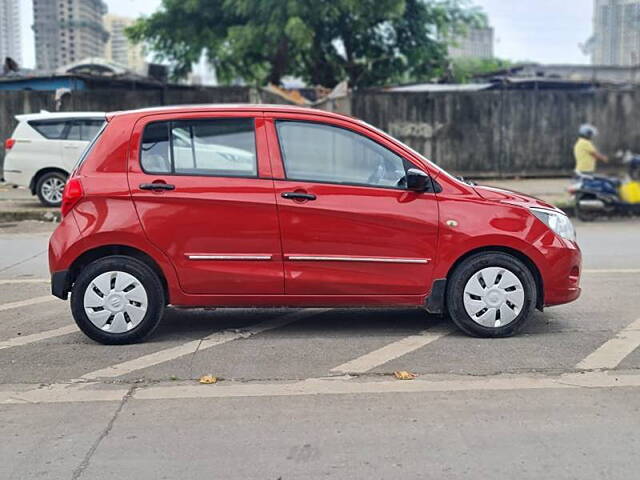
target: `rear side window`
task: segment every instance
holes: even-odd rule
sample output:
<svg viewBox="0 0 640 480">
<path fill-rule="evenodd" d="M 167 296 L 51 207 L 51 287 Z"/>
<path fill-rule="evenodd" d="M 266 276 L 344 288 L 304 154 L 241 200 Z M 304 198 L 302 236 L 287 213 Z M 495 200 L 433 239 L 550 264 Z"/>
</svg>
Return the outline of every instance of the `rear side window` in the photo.
<svg viewBox="0 0 640 480">
<path fill-rule="evenodd" d="M 66 121 L 62 120 L 58 121 L 46 120 L 29 121 L 28 124 L 44 137 L 48 139 L 63 139 L 66 125 Z"/>
<path fill-rule="evenodd" d="M 92 152 L 99 138 L 107 127 L 107 121 L 101 123 L 101 125 L 91 141 L 86 147 L 72 170 L 73 173 L 80 167 Z"/>
<path fill-rule="evenodd" d="M 224 119 L 187 120 L 151 123 L 144 130 L 141 148 L 141 166 L 146 173 L 189 175 L 247 177 L 257 177 L 254 119 L 235 119 Z"/>
<path fill-rule="evenodd" d="M 89 119 L 42 120 L 36 120 L 28 122 L 30 126 L 47 139 L 56 140 L 90 141 L 94 139 L 104 123 L 104 119 L 87 118 Z"/>
<path fill-rule="evenodd" d="M 69 127 L 66 139 L 68 140 L 85 141 L 89 141 L 93 140 L 99 131 L 104 121 L 97 119 L 77 119 L 69 122 Z"/>
</svg>

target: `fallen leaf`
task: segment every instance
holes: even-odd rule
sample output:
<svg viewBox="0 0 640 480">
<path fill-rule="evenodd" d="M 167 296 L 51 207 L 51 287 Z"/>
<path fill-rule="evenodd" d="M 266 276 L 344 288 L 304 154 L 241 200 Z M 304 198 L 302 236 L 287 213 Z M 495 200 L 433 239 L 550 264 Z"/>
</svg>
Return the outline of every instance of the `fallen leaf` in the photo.
<svg viewBox="0 0 640 480">
<path fill-rule="evenodd" d="M 218 378 L 214 376 L 210 375 L 205 375 L 200 378 L 199 381 L 202 384 L 215 384 L 218 380 Z"/>
<path fill-rule="evenodd" d="M 416 378 L 416 375 L 410 372 L 406 371 L 395 371 L 394 374 L 395 378 L 399 380 L 412 380 Z"/>
</svg>

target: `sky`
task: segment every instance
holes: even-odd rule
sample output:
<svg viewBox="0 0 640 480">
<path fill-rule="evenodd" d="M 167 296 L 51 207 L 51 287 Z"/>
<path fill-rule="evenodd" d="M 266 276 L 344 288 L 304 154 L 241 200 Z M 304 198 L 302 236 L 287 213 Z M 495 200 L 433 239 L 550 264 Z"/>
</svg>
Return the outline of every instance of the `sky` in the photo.
<svg viewBox="0 0 640 480">
<path fill-rule="evenodd" d="M 592 34 L 592 22 L 593 0 L 471 0 L 473 4 L 482 7 L 489 17 L 490 24 L 494 27 L 496 40 L 495 49 L 496 56 L 514 61 L 533 61 L 543 63 L 589 63 L 589 58 L 582 54 L 578 44 L 585 42 Z M 134 17 L 151 13 L 161 4 L 161 0 L 106 0 L 110 13 Z M 31 27 L 33 21 L 32 0 L 21 0 L 22 14 L 23 64 L 27 67 L 33 67 L 35 62 L 34 42 Z"/>
</svg>

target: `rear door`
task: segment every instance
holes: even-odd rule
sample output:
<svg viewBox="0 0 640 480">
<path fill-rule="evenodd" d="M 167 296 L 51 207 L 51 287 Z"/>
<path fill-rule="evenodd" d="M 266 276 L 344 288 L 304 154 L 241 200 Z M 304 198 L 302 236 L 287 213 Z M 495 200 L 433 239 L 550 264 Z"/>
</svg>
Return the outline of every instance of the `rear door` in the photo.
<svg viewBox="0 0 640 480">
<path fill-rule="evenodd" d="M 438 207 L 434 192 L 417 193 L 407 190 L 404 185 L 406 168 L 425 167 L 412 164 L 402 153 L 383 143 L 384 139 L 356 125 L 332 119 L 323 124 L 311 115 L 273 115 L 274 126 L 270 128 L 274 174 L 276 194 L 282 235 L 286 293 L 300 295 L 426 295 L 431 284 L 432 264 L 437 248 Z"/>
<path fill-rule="evenodd" d="M 16 159 L 27 172 L 28 170 L 32 177 L 39 169 L 50 167 L 63 168 L 62 155 L 62 148 L 67 129 L 67 125 L 65 119 L 59 119 L 55 120 L 34 120 L 28 121 L 28 125 L 37 132 L 37 135 L 31 135 L 27 138 L 17 140 L 20 144 L 19 155 L 25 159 Z"/>
<path fill-rule="evenodd" d="M 145 116 L 134 127 L 128 174 L 131 193 L 143 228 L 149 240 L 166 253 L 175 266 L 183 290 L 190 294 L 222 294 L 227 295 L 282 294 L 284 290 L 281 250 L 276 207 L 262 116 L 249 112 L 245 114 L 192 114 L 187 118 L 164 115 Z"/>
</svg>

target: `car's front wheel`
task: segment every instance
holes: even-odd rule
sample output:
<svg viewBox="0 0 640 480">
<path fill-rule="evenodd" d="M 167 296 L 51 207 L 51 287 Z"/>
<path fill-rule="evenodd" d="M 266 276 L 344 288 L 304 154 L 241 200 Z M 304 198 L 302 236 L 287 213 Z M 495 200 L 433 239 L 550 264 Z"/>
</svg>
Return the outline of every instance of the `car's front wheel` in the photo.
<svg viewBox="0 0 640 480">
<path fill-rule="evenodd" d="M 108 344 L 126 344 L 138 342 L 151 333 L 156 327 L 161 319 L 165 303 L 164 291 L 158 275 L 148 266 L 135 258 L 123 256 L 110 256 L 92 262 L 80 272 L 73 286 L 71 300 L 72 313 L 79 328 L 88 336 L 99 343 Z"/>
<path fill-rule="evenodd" d="M 55 172 L 48 172 L 41 175 L 36 182 L 36 194 L 41 204 L 47 207 L 59 207 L 62 202 L 63 193 L 67 178 L 67 177 L 64 173 L 53 171 Z"/>
<path fill-rule="evenodd" d="M 482 337 L 506 337 L 515 334 L 531 316 L 536 305 L 537 293 L 536 282 L 529 268 L 520 260 L 509 254 L 497 252 L 483 252 L 469 257 L 458 266 L 450 277 L 447 288 L 447 306 L 449 314 L 456 325 L 467 334 Z"/>
</svg>

